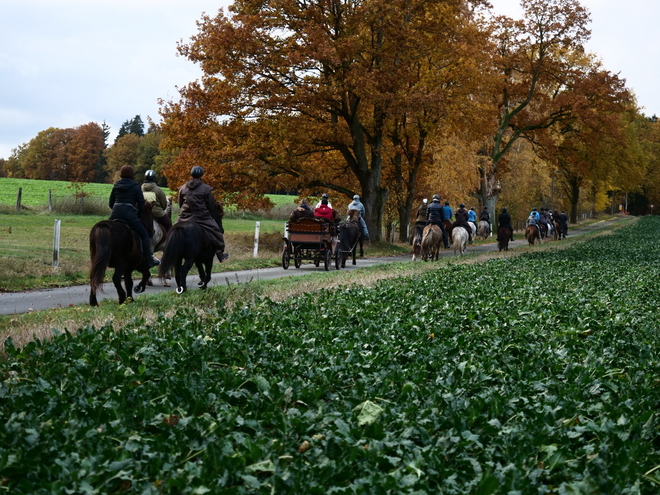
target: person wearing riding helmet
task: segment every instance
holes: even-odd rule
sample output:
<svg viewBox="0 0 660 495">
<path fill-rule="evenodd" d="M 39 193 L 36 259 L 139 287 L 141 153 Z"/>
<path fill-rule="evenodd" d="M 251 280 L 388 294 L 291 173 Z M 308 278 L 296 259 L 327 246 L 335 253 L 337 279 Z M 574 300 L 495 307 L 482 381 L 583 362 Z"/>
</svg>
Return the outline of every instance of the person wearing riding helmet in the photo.
<svg viewBox="0 0 660 495">
<path fill-rule="evenodd" d="M 160 187 L 155 183 L 156 175 L 153 170 L 147 170 L 144 176 L 144 182 L 141 187 L 144 197 L 146 203 L 150 203 L 152 206 L 152 214 L 154 218 L 163 228 L 166 234 L 172 226 L 172 222 L 167 212 L 167 197 Z"/>
<path fill-rule="evenodd" d="M 134 231 L 138 234 L 141 240 L 142 250 L 148 267 L 151 268 L 160 264 L 160 261 L 154 257 L 151 247 L 150 239 L 146 229 L 140 220 L 140 216 L 145 205 L 144 197 L 140 187 L 134 180 L 134 170 L 132 166 L 128 165 L 123 165 L 120 170 L 120 178 L 113 186 L 109 200 L 109 206 L 112 210 L 109 220 L 118 220 L 126 222 L 130 227 Z"/>
<path fill-rule="evenodd" d="M 428 205 L 428 201 L 425 197 L 422 201 L 422 205 L 418 208 L 416 216 L 416 222 L 422 222 L 426 225 L 427 218 L 427 214 L 426 216 Z"/>
<path fill-rule="evenodd" d="M 363 235 L 363 240 L 368 241 L 369 239 L 369 234 L 366 223 L 364 219 L 365 213 L 365 209 L 364 205 L 360 202 L 360 196 L 356 194 L 353 196 L 353 200 L 348 206 L 347 210 L 358 210 L 360 213 L 359 220 Z"/>
<path fill-rule="evenodd" d="M 441 230 L 443 238 L 444 247 L 447 249 L 449 248 L 448 238 L 442 219 L 443 221 L 444 206 L 439 202 L 439 197 L 436 193 L 433 197 L 432 201 L 427 207 L 427 225 L 434 225 L 438 226 Z"/>
<path fill-rule="evenodd" d="M 443 220 L 447 220 L 451 221 L 451 219 L 454 214 L 454 213 L 450 205 L 449 201 L 447 201 L 443 204 L 445 205 L 443 209 Z"/>
<path fill-rule="evenodd" d="M 503 207 L 502 211 L 498 219 L 499 227 L 505 227 L 510 229 L 511 233 L 510 240 L 514 242 L 513 233 L 513 228 L 511 224 L 511 217 L 508 211 L 508 207 Z"/>
<path fill-rule="evenodd" d="M 492 235 L 492 227 L 490 219 L 490 213 L 487 206 L 484 206 L 484 207 L 480 214 L 480 221 L 484 221 L 488 223 L 488 226 L 491 237 Z"/>
<path fill-rule="evenodd" d="M 180 212 L 179 221 L 193 221 L 202 227 L 206 234 L 209 241 L 213 246 L 219 261 L 223 263 L 230 255 L 224 252 L 225 246 L 223 231 L 212 215 L 217 213 L 217 206 L 212 193 L 213 188 L 202 181 L 201 178 L 205 171 L 199 166 L 194 166 L 191 170 L 191 179 L 178 189 L 178 203 L 181 209 Z"/>
<path fill-rule="evenodd" d="M 453 224 L 454 228 L 459 226 L 464 228 L 468 234 L 469 243 L 472 244 L 473 241 L 472 236 L 472 229 L 468 222 L 468 212 L 465 208 L 465 204 L 461 203 L 458 210 L 456 211 L 455 216 L 456 220 Z"/>
<path fill-rule="evenodd" d="M 327 206 L 331 209 L 333 209 L 332 205 L 329 200 L 329 197 L 327 193 L 323 193 L 322 196 L 321 200 L 318 201 L 314 208 L 314 211 L 317 207 L 318 209 L 321 205 L 323 200 L 326 200 L 327 204 Z"/>
</svg>

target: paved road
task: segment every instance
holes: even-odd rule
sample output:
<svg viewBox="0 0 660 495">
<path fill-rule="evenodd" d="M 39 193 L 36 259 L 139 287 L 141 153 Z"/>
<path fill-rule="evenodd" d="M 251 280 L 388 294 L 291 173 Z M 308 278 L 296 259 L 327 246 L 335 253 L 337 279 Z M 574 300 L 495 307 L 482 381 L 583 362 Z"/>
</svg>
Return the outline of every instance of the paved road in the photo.
<svg viewBox="0 0 660 495">
<path fill-rule="evenodd" d="M 89 298 L 89 286 L 85 285 L 34 291 L 11 293 L 0 293 L 0 315 L 8 315 L 48 309 L 88 304 Z M 288 276 L 301 276 L 311 273 L 323 271 L 323 267 L 318 268 L 310 263 L 305 263 L 298 270 L 293 265 L 286 271 L 282 267 L 218 273 L 213 274 L 210 286 L 282 278 Z M 351 265 L 349 260 L 345 269 L 352 270 L 384 263 L 407 261 L 412 260 L 410 255 L 392 257 L 359 259 L 356 266 Z M 573 229 L 568 233 L 571 237 L 608 226 L 615 220 L 598 222 L 578 229 Z M 103 292 L 96 294 L 100 302 L 106 298 L 117 299 L 116 291 L 112 283 L 104 283 Z M 146 293 L 150 294 L 174 290 L 174 287 L 163 287 L 159 279 L 154 279 L 154 285 L 147 287 Z M 498 246 L 495 243 L 469 247 L 466 253 L 496 251 Z M 517 233 L 517 241 L 510 243 L 510 248 L 520 247 L 527 244 L 521 233 Z M 196 290 L 197 276 L 188 276 L 188 284 L 189 290 Z M 455 256 L 452 249 L 440 252 L 443 257 Z M 141 295 L 134 295 L 135 299 Z"/>
</svg>

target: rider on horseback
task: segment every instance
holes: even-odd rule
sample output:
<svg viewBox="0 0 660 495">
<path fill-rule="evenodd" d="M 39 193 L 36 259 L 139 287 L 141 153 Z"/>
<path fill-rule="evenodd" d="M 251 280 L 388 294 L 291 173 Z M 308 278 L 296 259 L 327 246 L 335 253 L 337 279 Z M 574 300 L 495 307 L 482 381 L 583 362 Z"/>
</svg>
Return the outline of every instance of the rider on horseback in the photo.
<svg viewBox="0 0 660 495">
<path fill-rule="evenodd" d="M 144 176 L 144 182 L 141 187 L 144 197 L 146 203 L 151 203 L 152 207 L 152 214 L 155 220 L 162 226 L 165 233 L 166 234 L 172 226 L 172 223 L 170 218 L 166 211 L 168 206 L 166 195 L 155 182 L 156 176 L 155 172 L 152 170 L 147 170 Z"/>
<path fill-rule="evenodd" d="M 540 236 L 540 229 L 539 225 L 540 215 L 538 212 L 536 207 L 534 207 L 527 220 L 527 226 L 534 226 L 537 230 Z"/>
<path fill-rule="evenodd" d="M 484 221 L 487 222 L 490 235 L 492 236 L 492 228 L 490 218 L 490 213 L 487 206 L 484 206 L 484 207 L 480 214 L 480 221 Z"/>
<path fill-rule="evenodd" d="M 432 202 L 428 205 L 427 210 L 427 225 L 434 225 L 438 226 L 441 230 L 443 238 L 444 247 L 447 249 L 449 248 L 448 240 L 445 228 L 442 221 L 445 208 L 441 205 L 439 200 L 439 196 L 437 194 L 433 196 Z"/>
<path fill-rule="evenodd" d="M 359 195 L 354 195 L 353 200 L 348 206 L 347 211 L 356 210 L 360 212 L 359 218 L 359 222 L 362 230 L 364 240 L 367 241 L 369 240 L 369 234 L 366 223 L 364 219 L 365 213 L 365 206 L 361 203 Z"/>
<path fill-rule="evenodd" d="M 217 207 L 214 199 L 212 193 L 213 188 L 200 180 L 205 171 L 199 166 L 194 166 L 191 170 L 191 179 L 182 186 L 180 188 L 178 192 L 178 203 L 181 208 L 179 221 L 193 221 L 203 228 L 209 241 L 214 247 L 219 261 L 222 262 L 228 258 L 229 254 L 224 252 L 225 246 L 223 232 L 211 213 L 216 213 Z"/>
<path fill-rule="evenodd" d="M 473 241 L 472 236 L 472 230 L 468 222 L 468 212 L 465 208 L 465 204 L 461 203 L 458 210 L 456 212 L 455 216 L 456 220 L 453 224 L 453 228 L 459 226 L 464 228 L 468 234 L 468 240 L 471 245 Z"/>
<path fill-rule="evenodd" d="M 138 234 L 141 240 L 142 248 L 147 264 L 149 268 L 159 265 L 160 261 L 155 258 L 151 250 L 150 239 L 148 234 L 144 226 L 140 220 L 140 216 L 145 205 L 144 197 L 139 185 L 133 180 L 134 176 L 134 170 L 132 166 L 128 165 L 123 165 L 120 170 L 120 179 L 114 185 L 109 198 L 109 205 L 112 210 L 110 220 L 117 220 L 124 221 L 134 231 Z"/>
<path fill-rule="evenodd" d="M 513 228 L 511 224 L 511 217 L 508 211 L 508 207 L 503 207 L 501 214 L 499 216 L 499 227 L 509 228 L 511 232 L 510 240 L 514 242 L 513 233 Z"/>
<path fill-rule="evenodd" d="M 474 207 L 471 207 L 469 211 L 468 209 L 468 221 L 474 224 L 475 228 L 475 232 L 477 228 L 477 221 L 476 223 L 477 216 Z"/>
</svg>

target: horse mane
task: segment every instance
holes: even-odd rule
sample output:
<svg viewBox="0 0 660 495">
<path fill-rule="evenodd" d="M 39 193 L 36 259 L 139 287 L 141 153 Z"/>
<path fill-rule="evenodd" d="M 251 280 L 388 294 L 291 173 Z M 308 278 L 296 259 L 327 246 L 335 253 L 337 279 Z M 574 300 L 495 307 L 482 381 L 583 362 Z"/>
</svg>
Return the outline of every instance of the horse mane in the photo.
<svg viewBox="0 0 660 495">
<path fill-rule="evenodd" d="M 347 213 L 348 217 L 348 221 L 353 222 L 359 222 L 360 212 L 359 210 L 353 209 L 349 209 Z"/>
</svg>

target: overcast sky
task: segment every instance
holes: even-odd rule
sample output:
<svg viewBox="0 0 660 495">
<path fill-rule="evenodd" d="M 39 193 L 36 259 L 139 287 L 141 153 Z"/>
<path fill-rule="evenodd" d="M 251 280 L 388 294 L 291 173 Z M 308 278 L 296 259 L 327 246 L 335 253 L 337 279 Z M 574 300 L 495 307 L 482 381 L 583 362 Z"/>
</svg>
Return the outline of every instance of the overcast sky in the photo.
<svg viewBox="0 0 660 495">
<path fill-rule="evenodd" d="M 91 122 L 106 123 L 111 127 L 112 139 L 124 121 L 140 114 L 146 125 L 148 116 L 159 122 L 157 99 L 177 99 L 176 87 L 198 78 L 200 73 L 194 64 L 177 55 L 176 46 L 178 40 L 188 41 L 196 31 L 196 22 L 203 12 L 214 15 L 231 0 L 0 0 L 0 158 L 7 158 L 13 149 L 35 137 L 37 133 L 50 127 L 75 127 Z M 592 14 L 592 39 L 586 48 L 599 55 L 606 69 L 621 75 L 636 94 L 647 115 L 660 114 L 660 96 L 658 91 L 660 38 L 657 27 L 660 16 L 660 0 L 582 0 Z M 518 0 L 491 0 L 496 12 L 519 18 Z"/>
</svg>

